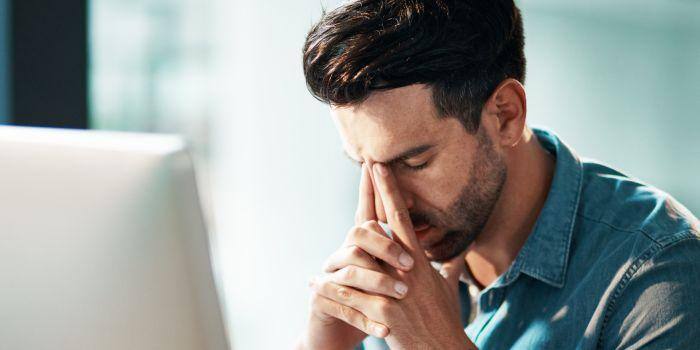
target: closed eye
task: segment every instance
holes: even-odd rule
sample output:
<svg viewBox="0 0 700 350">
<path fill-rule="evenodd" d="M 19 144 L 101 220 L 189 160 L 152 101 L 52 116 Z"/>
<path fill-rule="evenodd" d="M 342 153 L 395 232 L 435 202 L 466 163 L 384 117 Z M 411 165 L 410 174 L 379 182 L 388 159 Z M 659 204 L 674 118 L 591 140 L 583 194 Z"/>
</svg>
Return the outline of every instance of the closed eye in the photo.
<svg viewBox="0 0 700 350">
<path fill-rule="evenodd" d="M 428 162 L 427 161 L 420 164 L 414 165 L 409 164 L 405 162 L 403 162 L 401 163 L 403 167 L 411 171 L 417 171 L 425 168 L 428 166 Z"/>
</svg>

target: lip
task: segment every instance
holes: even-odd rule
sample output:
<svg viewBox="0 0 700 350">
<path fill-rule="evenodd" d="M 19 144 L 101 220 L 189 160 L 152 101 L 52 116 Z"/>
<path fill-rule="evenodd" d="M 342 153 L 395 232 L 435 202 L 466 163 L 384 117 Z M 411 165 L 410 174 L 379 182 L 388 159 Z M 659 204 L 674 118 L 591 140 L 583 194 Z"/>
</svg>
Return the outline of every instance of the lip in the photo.
<svg viewBox="0 0 700 350">
<path fill-rule="evenodd" d="M 414 230 L 416 233 L 422 231 L 424 231 L 430 228 L 432 226 L 426 223 L 424 223 L 416 226 L 414 226 Z"/>
<path fill-rule="evenodd" d="M 433 227 L 431 225 L 425 224 L 426 225 L 421 225 L 414 228 L 414 231 L 419 241 L 423 241 L 426 238 Z"/>
<path fill-rule="evenodd" d="M 423 249 L 429 249 L 440 240 L 440 238 L 436 231 L 434 226 L 430 225 L 423 225 L 414 227 L 414 231 L 419 242 Z"/>
</svg>

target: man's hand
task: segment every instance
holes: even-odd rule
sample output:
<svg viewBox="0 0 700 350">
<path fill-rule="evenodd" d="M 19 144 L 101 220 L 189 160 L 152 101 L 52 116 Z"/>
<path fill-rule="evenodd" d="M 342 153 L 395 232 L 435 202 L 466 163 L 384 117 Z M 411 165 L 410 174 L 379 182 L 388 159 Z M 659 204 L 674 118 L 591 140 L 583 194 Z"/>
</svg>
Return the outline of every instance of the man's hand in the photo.
<svg viewBox="0 0 700 350">
<path fill-rule="evenodd" d="M 409 214 L 396 182 L 388 167 L 382 164 L 375 164 L 373 168 L 377 187 L 383 203 L 389 226 L 391 227 L 394 237 L 412 256 L 416 263 L 411 272 L 392 271 L 407 283 L 411 292 L 404 298 L 389 305 L 376 321 L 385 323 L 391 330 L 386 340 L 391 349 L 424 348 L 455 349 L 471 349 L 476 348 L 466 335 L 461 322 L 457 286 L 460 270 L 466 266 L 462 255 L 442 265 L 444 276 L 432 268 L 415 234 Z"/>
<path fill-rule="evenodd" d="M 442 275 L 432 268 L 414 232 L 408 211 L 393 176 L 384 165 L 374 164 L 374 178 L 389 225 L 393 232 L 393 240 L 410 255 L 415 262 L 410 272 L 396 265 L 398 249 L 392 248 L 394 254 L 379 255 L 370 248 L 366 250 L 358 245 L 361 258 L 352 261 L 362 261 L 363 265 L 349 268 L 345 267 L 322 279 L 313 283 L 314 290 L 328 305 L 326 314 L 354 325 L 366 332 L 382 337 L 386 336 L 387 343 L 393 349 L 435 348 L 444 349 L 476 349 L 464 332 L 460 319 L 457 286 L 459 273 L 464 267 L 464 256 L 460 256 L 443 265 Z M 364 226 L 367 230 L 365 237 L 382 237 L 377 227 L 371 223 Z M 399 288 L 407 292 L 397 294 L 390 290 L 391 285 L 396 286 L 402 281 L 407 288 Z M 365 252 L 385 262 L 373 262 L 365 257 Z M 336 261 L 347 261 L 352 259 L 342 258 Z M 383 241 L 386 247 L 391 246 Z"/>
<path fill-rule="evenodd" d="M 342 246 L 328 258 L 324 266 L 325 275 L 311 282 L 311 286 L 316 292 L 312 293 L 311 304 L 311 313 L 306 333 L 302 338 L 298 347 L 302 349 L 352 349 L 369 334 L 379 337 L 384 337 L 390 332 L 386 326 L 369 318 L 353 306 L 340 303 L 318 292 L 319 285 L 326 289 L 332 288 L 341 295 L 349 296 L 361 290 L 368 296 L 379 299 L 381 294 L 386 297 L 401 299 L 407 292 L 406 284 L 386 273 L 382 266 L 387 265 L 403 271 L 409 271 L 414 263 L 411 256 L 396 242 L 390 239 L 376 220 L 374 191 L 368 166 L 363 165 L 358 206 L 355 217 L 355 225 L 349 232 Z"/>
</svg>

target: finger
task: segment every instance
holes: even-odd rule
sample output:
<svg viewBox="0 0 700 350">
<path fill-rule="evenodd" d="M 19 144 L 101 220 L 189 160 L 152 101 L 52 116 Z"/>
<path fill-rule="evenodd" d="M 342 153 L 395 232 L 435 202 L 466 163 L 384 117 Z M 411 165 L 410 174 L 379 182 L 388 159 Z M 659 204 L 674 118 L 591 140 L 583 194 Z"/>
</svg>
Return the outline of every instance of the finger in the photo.
<svg viewBox="0 0 700 350">
<path fill-rule="evenodd" d="M 312 293 L 312 307 L 315 311 L 341 320 L 365 333 L 373 335 L 382 338 L 387 336 L 390 330 L 383 324 L 370 320 L 362 313 L 350 307 L 334 301 L 318 293 Z"/>
<path fill-rule="evenodd" d="M 342 247 L 331 255 L 324 264 L 323 271 L 329 273 L 334 272 L 346 266 L 355 266 L 379 272 L 383 271 L 374 258 L 360 247 L 355 245 Z"/>
<path fill-rule="evenodd" d="M 369 172 L 373 187 L 373 191 L 375 211 L 377 220 L 387 223 L 387 219 L 382 200 L 377 190 L 377 185 L 372 171 Z"/>
<path fill-rule="evenodd" d="M 390 299 L 385 297 L 367 293 L 353 288 L 343 286 L 332 282 L 315 280 L 310 285 L 315 292 L 334 301 L 352 308 L 358 311 L 367 317 L 377 322 L 387 325 L 396 306 L 395 302 Z"/>
<path fill-rule="evenodd" d="M 394 235 L 412 254 L 414 258 L 419 255 L 422 250 L 414 231 L 407 208 L 395 180 L 388 167 L 382 164 L 376 163 L 373 166 L 373 172 L 378 191 L 383 203 L 389 226 L 390 226 Z"/>
<path fill-rule="evenodd" d="M 379 259 L 396 268 L 405 271 L 410 270 L 414 262 L 412 257 L 395 241 L 390 238 L 376 221 L 369 221 L 364 223 L 361 227 L 355 227 L 351 230 L 346 239 L 345 245 L 349 247 L 354 246 L 358 247 L 372 257 Z"/>
<path fill-rule="evenodd" d="M 340 269 L 333 273 L 326 275 L 324 278 L 334 283 L 359 289 L 367 292 L 374 293 L 399 299 L 403 298 L 408 293 L 408 286 L 404 283 L 384 273 L 350 265 Z"/>
<path fill-rule="evenodd" d="M 373 231 L 381 236 L 383 236 L 389 238 L 391 238 L 377 220 L 371 220 L 365 222 L 360 225 L 360 227 Z"/>
<path fill-rule="evenodd" d="M 379 234 L 380 238 L 382 242 L 378 242 L 368 247 L 368 252 L 377 257 L 381 257 L 380 259 L 385 262 L 400 270 L 408 271 L 414 266 L 414 261 L 411 255 L 398 243 L 394 240 L 392 238 L 378 222 L 373 220 L 363 223 L 362 227 Z M 383 255 L 387 255 L 394 258 L 385 259 Z"/>
<path fill-rule="evenodd" d="M 366 163 L 362 163 L 362 171 L 359 189 L 358 207 L 356 211 L 355 220 L 356 225 L 359 225 L 365 221 L 376 220 L 374 190 L 370 176 L 370 171 L 369 167 Z"/>
</svg>

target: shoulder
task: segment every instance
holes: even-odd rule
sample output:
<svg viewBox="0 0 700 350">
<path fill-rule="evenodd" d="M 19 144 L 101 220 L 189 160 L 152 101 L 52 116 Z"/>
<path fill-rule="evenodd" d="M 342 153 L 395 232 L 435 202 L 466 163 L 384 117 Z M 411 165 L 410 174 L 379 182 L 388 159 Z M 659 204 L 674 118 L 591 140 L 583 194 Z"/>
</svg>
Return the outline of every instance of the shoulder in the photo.
<svg viewBox="0 0 700 350">
<path fill-rule="evenodd" d="M 660 246 L 669 245 L 682 238 L 689 233 L 700 233 L 700 222 L 692 213 L 674 198 L 664 191 L 633 177 L 628 176 L 612 167 L 595 160 L 583 158 L 582 163 L 582 184 L 580 205 L 577 212 L 582 220 L 606 226 L 621 231 L 644 235 L 640 239 L 647 239 Z"/>
<path fill-rule="evenodd" d="M 696 297 L 700 292 L 700 251 L 700 225 L 697 218 L 686 208 L 666 192 L 598 161 L 583 158 L 581 162 L 582 170 L 582 181 L 579 205 L 577 209 L 577 233 L 574 237 L 582 256 L 586 256 L 588 266 L 604 267 L 600 274 L 610 273 L 602 318 L 602 335 L 600 339 L 603 348 L 644 346 L 653 343 L 664 344 L 668 341 L 687 339 L 700 327 L 700 300 Z"/>
</svg>

